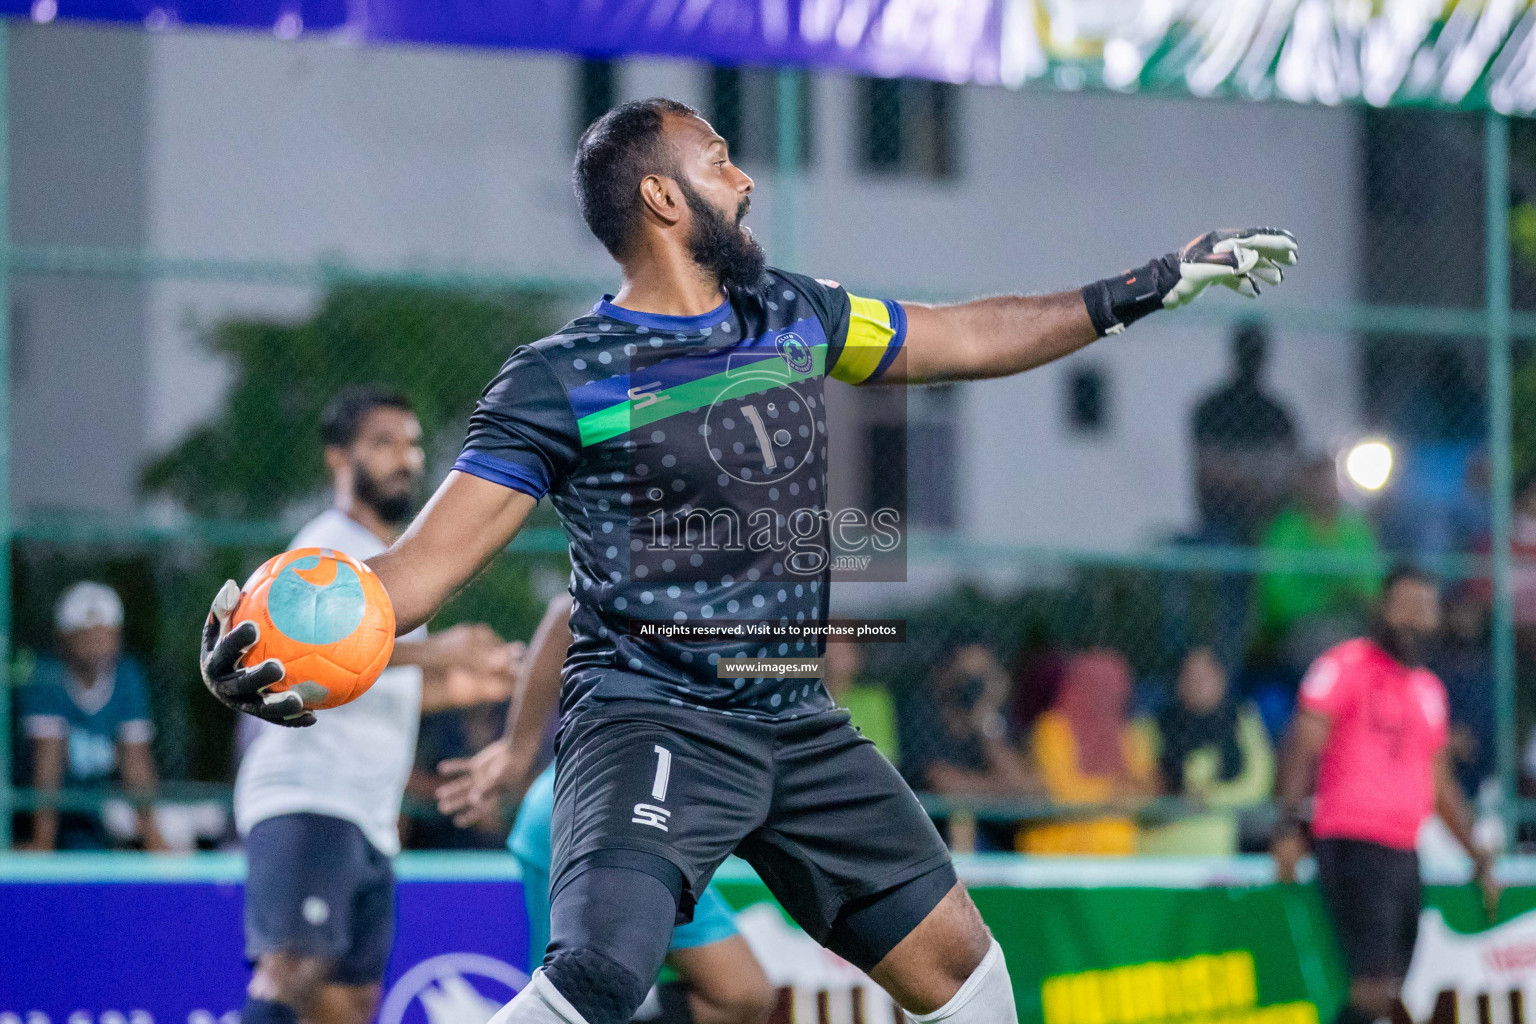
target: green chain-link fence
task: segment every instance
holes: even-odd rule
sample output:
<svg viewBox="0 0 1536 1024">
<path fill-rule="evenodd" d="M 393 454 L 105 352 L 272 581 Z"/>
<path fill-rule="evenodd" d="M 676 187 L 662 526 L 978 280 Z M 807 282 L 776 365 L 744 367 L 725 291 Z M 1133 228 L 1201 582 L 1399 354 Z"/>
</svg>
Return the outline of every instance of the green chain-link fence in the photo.
<svg viewBox="0 0 1536 1024">
<path fill-rule="evenodd" d="M 1364 631 L 1381 574 L 1401 557 L 1433 567 L 1446 579 L 1447 625 L 1437 664 L 1451 691 L 1463 780 L 1492 816 L 1518 820 L 1523 741 L 1536 715 L 1536 643 L 1525 645 L 1527 571 L 1501 553 L 1536 540 L 1536 419 L 1536 361 L 1536 134 L 1525 121 L 1428 111 L 1356 111 L 1352 180 L 1315 183 L 1345 191 L 1359 230 L 1352 254 L 1323 254 L 1319 264 L 1350 276 L 1354 301 L 1294 302 L 1283 288 L 1254 306 L 1209 302 L 1045 372 L 1038 387 L 1054 410 L 1047 434 L 986 430 L 992 384 L 920 389 L 890 416 L 888 392 L 848 398 L 850 486 L 871 490 L 903 478 L 912 531 L 907 584 L 857 587 L 848 614 L 906 618 L 908 643 L 867 646 L 836 680 L 841 696 L 926 796 L 956 842 L 1044 852 L 1162 850 L 1222 852 L 1263 842 L 1267 757 L 1307 662 L 1331 642 Z M 148 669 L 166 799 L 221 799 L 235 766 L 235 722 L 201 690 L 192 653 L 208 600 L 225 577 L 244 578 L 326 500 L 318 412 L 340 386 L 375 380 L 407 391 L 424 422 L 430 480 L 450 466 L 476 395 L 514 344 L 540 337 L 592 301 L 602 284 L 481 269 L 363 271 L 337 263 L 186 256 L 12 233 L 0 289 L 8 298 L 12 420 L 29 441 L 10 471 L 25 499 L 10 504 L 12 681 L 24 687 L 37 657 L 53 649 L 52 605 L 66 584 L 87 577 L 114 585 L 127 605 L 126 649 Z M 850 223 L 829 211 L 827 167 L 835 158 L 863 195 L 908 197 L 938 220 L 948 196 L 988 203 L 1023 187 L 975 149 L 989 94 L 938 83 L 847 79 L 758 68 L 697 68 L 693 98 L 731 142 L 768 202 L 765 233 L 777 262 L 837 258 Z M 125 474 L 132 501 L 110 509 L 70 478 L 112 420 L 52 423 L 27 391 L 48 340 L 93 330 L 124 308 L 152 323 L 123 325 L 124 338 L 194 337 L 195 365 L 152 368 L 151 424 L 121 424 L 146 439 Z M 567 568 L 558 522 L 543 508 L 529 531 L 438 620 L 491 622 L 505 637 L 526 637 Z M 1239 712 L 1244 769 L 1189 783 L 1160 762 L 1159 714 L 1184 692 L 1224 684 Z M 1101 778 L 1074 759 L 1071 702 L 1085 694 L 1125 724 L 1119 768 Z M 860 292 L 935 299 L 966 297 L 941 259 L 903 263 L 898 280 L 857 281 Z M 569 62 L 580 100 L 570 133 L 623 95 L 623 62 Z M 489 735 L 499 707 L 425 729 L 422 764 Z M 1110 148 L 1078 153 L 1057 177 L 1027 185 L 1062 207 L 1087 203 L 1073 169 L 1116 164 L 1124 155 Z M 25 723 L 14 720 L 0 734 L 12 740 L 0 807 L 31 808 Z M 541 150 L 547 180 L 563 182 L 568 143 Z M 449 842 L 421 804 L 418 842 Z M 102 792 L 86 786 L 58 799 L 91 809 Z M 850 118 L 835 132 L 826 122 L 833 92 Z M 1136 523 L 1109 542 L 1099 524 Z M 1071 238 L 1020 240 L 1070 251 Z M 1045 490 L 1051 527 L 1035 529 Z"/>
</svg>

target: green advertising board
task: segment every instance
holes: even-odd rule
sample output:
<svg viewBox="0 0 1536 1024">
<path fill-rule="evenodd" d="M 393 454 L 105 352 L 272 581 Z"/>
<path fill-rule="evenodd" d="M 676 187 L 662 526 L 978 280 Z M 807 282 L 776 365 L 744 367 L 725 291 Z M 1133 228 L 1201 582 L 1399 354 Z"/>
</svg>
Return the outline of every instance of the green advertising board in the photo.
<svg viewBox="0 0 1536 1024">
<path fill-rule="evenodd" d="M 1049 885 L 971 883 L 971 895 L 1007 955 L 1020 1020 L 1026 1024 L 1316 1024 L 1333 1019 L 1346 987 L 1340 956 L 1315 886 L 1250 883 L 1191 885 L 1183 877 L 1177 885 L 1128 884 Z M 1471 933 L 1487 927 L 1477 893 L 1467 886 L 1429 885 L 1425 902 L 1439 908 L 1452 928 Z M 750 872 L 730 871 L 716 879 L 725 895 L 738 909 L 772 898 Z M 1536 886 L 1506 889 L 1500 919 L 1508 919 L 1536 906 Z"/>
</svg>

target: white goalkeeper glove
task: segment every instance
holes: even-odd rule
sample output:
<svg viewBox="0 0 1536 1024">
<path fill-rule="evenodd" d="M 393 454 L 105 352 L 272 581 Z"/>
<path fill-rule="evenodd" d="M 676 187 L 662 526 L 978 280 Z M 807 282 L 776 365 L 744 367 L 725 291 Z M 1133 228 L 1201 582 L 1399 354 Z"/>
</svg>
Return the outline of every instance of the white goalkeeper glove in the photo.
<svg viewBox="0 0 1536 1024">
<path fill-rule="evenodd" d="M 1293 233 L 1277 228 L 1260 227 L 1210 231 L 1190 242 L 1182 250 L 1162 256 L 1137 269 L 1086 286 L 1082 292 L 1091 318 L 1100 336 L 1118 333 L 1135 321 L 1158 309 L 1171 309 L 1188 303 L 1212 284 L 1220 284 L 1250 299 L 1259 295 L 1262 287 L 1281 283 L 1285 267 L 1297 263 L 1299 246 Z"/>
</svg>

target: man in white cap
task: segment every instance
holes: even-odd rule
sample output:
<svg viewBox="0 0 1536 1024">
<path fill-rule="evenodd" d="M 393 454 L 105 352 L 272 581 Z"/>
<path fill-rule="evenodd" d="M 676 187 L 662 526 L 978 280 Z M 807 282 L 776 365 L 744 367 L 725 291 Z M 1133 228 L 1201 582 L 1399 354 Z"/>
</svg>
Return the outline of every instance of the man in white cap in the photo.
<svg viewBox="0 0 1536 1024">
<path fill-rule="evenodd" d="M 71 786 L 102 785 L 117 776 L 123 787 L 137 802 L 139 838 L 147 850 L 166 848 L 154 822 L 151 803 L 158 782 L 151 747 L 154 732 L 144 672 L 135 661 L 122 655 L 123 604 L 115 591 L 102 584 L 82 580 L 65 589 L 54 610 L 60 657 L 41 658 L 28 683 L 18 691 L 18 713 L 30 747 L 31 782 L 43 800 L 34 815 L 32 837 L 23 848 L 39 851 L 108 846 L 98 815 L 59 811 L 50 798 L 67 782 Z"/>
</svg>

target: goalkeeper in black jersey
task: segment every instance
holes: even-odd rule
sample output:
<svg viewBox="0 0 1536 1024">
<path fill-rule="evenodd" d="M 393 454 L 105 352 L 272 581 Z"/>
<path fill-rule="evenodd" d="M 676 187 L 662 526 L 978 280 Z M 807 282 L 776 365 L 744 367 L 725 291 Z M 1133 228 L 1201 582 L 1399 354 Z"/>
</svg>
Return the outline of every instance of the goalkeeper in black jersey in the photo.
<svg viewBox="0 0 1536 1024">
<path fill-rule="evenodd" d="M 722 658 L 819 657 L 821 641 L 673 638 L 660 627 L 721 621 L 790 624 L 825 619 L 829 600 L 825 382 L 897 384 L 1004 376 L 1045 364 L 1219 283 L 1251 297 L 1296 261 L 1296 239 L 1274 228 L 1216 231 L 1134 270 L 1060 294 L 992 298 L 945 306 L 857 297 L 836 284 L 766 267 L 762 250 L 744 224 L 754 183 L 731 162 L 725 141 L 691 108 L 665 99 L 618 106 L 588 128 L 578 147 L 573 178 L 583 217 L 622 268 L 622 288 L 552 336 L 514 352 L 482 396 L 456 467 L 401 539 L 370 562 L 389 592 L 402 633 L 422 624 L 516 535 L 540 497 L 551 499 L 570 537 L 573 641 L 564 669 L 553 829 L 550 943 L 541 968 L 495 1024 L 618 1024 L 629 1019 L 657 974 L 675 921 L 686 921 L 717 866 L 734 851 L 750 862 L 785 908 L 816 940 L 865 970 L 917 1021 L 999 1024 L 1016 1020 L 1007 967 L 912 791 L 813 680 L 732 674 Z M 232 583 L 217 598 L 204 636 L 203 673 L 211 692 L 236 709 L 295 726 L 315 721 L 295 692 L 269 692 L 285 671 L 276 661 L 241 669 L 237 660 L 256 638 L 254 623 L 226 628 L 236 593 Z"/>
</svg>

